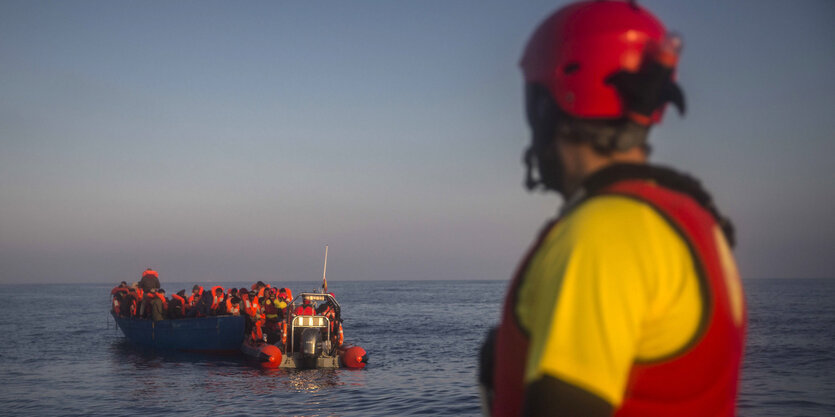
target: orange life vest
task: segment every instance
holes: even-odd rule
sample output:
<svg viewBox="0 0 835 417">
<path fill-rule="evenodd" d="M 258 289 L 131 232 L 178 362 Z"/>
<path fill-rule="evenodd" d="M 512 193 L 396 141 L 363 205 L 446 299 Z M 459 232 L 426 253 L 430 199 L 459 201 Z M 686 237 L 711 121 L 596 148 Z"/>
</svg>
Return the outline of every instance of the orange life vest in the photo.
<svg viewBox="0 0 835 417">
<path fill-rule="evenodd" d="M 126 287 L 116 286 L 118 287 L 114 287 L 111 291 L 111 295 L 115 295 L 118 292 L 128 292 L 130 288 Z"/>
<path fill-rule="evenodd" d="M 240 309 L 239 307 L 233 307 L 232 300 L 232 296 L 231 296 L 227 294 L 226 300 L 225 302 L 227 315 L 228 314 L 237 315 L 235 314 L 239 313 Z"/>
<path fill-rule="evenodd" d="M 202 286 L 198 286 L 198 291 L 195 295 L 194 291 L 188 298 L 188 306 L 190 307 L 194 307 L 194 306 L 199 300 L 202 296 L 204 290 Z"/>
<path fill-rule="evenodd" d="M 315 312 L 312 306 L 308 305 L 306 306 L 300 306 L 296 308 L 294 314 L 298 316 L 301 315 L 315 315 Z"/>
<path fill-rule="evenodd" d="M 216 295 L 216 290 L 219 289 L 221 290 L 221 295 L 223 292 L 223 288 L 220 286 L 215 286 L 211 288 L 211 293 L 213 297 L 213 301 L 211 307 L 210 307 L 212 311 L 215 311 L 218 307 L 222 298 L 222 294 L 220 297 Z"/>
</svg>

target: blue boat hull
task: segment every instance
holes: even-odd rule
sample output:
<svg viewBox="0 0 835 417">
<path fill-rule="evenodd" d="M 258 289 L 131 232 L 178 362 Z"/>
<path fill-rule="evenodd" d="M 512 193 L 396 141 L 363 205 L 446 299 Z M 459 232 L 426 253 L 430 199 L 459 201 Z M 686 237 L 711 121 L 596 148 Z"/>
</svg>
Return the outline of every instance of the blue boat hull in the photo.
<svg viewBox="0 0 835 417">
<path fill-rule="evenodd" d="M 155 321 L 144 319 L 126 318 L 120 317 L 111 312 L 118 326 L 129 341 L 136 345 L 158 349 L 204 352 L 231 353 L 239 352 L 244 337 L 245 319 L 241 316 L 222 316 Z"/>
</svg>

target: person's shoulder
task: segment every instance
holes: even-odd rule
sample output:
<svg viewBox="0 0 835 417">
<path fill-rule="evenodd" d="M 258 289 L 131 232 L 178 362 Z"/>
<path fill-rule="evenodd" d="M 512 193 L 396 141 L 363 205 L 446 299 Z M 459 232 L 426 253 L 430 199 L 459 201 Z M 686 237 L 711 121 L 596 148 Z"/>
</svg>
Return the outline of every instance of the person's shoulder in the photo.
<svg viewBox="0 0 835 417">
<path fill-rule="evenodd" d="M 600 238 L 607 239 L 622 232 L 626 232 L 647 227 L 649 225 L 664 221 L 660 214 L 647 203 L 631 197 L 619 195 L 598 195 L 590 198 L 580 204 L 565 215 L 561 222 L 564 229 L 568 233 L 568 237 L 579 239 Z"/>
</svg>

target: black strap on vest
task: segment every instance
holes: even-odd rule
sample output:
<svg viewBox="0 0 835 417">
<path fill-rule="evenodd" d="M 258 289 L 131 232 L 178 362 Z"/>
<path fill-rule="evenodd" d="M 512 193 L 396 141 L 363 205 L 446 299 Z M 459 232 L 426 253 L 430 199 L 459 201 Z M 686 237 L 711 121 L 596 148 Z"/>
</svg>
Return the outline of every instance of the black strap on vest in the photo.
<svg viewBox="0 0 835 417">
<path fill-rule="evenodd" d="M 596 172 L 584 181 L 583 187 L 588 197 L 594 196 L 604 188 L 616 182 L 631 179 L 650 180 L 665 188 L 688 195 L 692 198 L 701 206 L 710 213 L 722 230 L 732 248 L 735 244 L 735 232 L 731 220 L 720 213 L 711 196 L 702 186 L 700 181 L 690 176 L 676 171 L 670 168 L 645 164 L 615 164 Z"/>
</svg>

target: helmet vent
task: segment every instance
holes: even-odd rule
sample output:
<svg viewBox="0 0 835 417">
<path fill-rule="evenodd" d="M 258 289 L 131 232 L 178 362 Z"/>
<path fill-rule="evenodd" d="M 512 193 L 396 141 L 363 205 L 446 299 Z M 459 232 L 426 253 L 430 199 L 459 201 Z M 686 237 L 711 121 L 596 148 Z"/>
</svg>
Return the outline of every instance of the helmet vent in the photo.
<svg viewBox="0 0 835 417">
<path fill-rule="evenodd" d="M 575 61 L 576 62 L 571 62 L 566 64 L 563 68 L 563 73 L 566 75 L 570 75 L 576 72 L 580 69 L 580 65 L 579 63 Z"/>
</svg>

